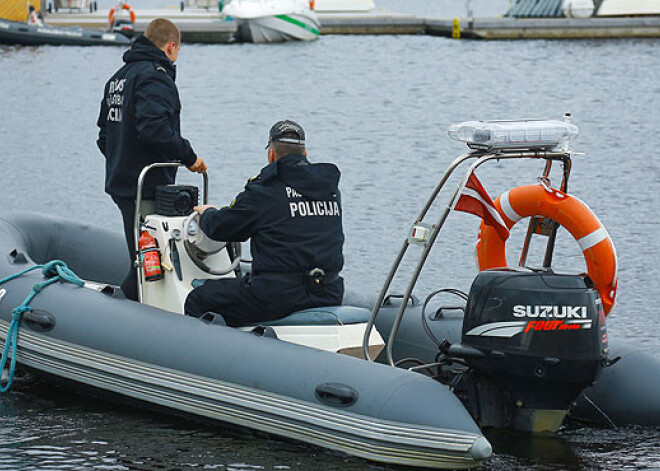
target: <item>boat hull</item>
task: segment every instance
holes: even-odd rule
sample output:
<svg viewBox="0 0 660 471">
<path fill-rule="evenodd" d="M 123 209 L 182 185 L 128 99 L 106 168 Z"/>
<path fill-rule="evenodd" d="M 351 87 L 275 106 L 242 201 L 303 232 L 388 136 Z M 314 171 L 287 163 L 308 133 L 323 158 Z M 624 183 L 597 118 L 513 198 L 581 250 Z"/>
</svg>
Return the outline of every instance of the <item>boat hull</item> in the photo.
<svg viewBox="0 0 660 471">
<path fill-rule="evenodd" d="M 120 34 L 102 32 L 102 31 L 87 30 L 80 28 L 60 28 L 45 26 L 38 26 L 2 20 L 0 18 L 0 44 L 25 45 L 33 46 L 46 45 L 98 46 L 100 45 L 127 46 L 131 43 L 130 39 Z"/>
<path fill-rule="evenodd" d="M 60 380 L 84 392 L 92 389 L 121 402 L 140 401 L 181 414 L 239 425 L 385 463 L 438 468 L 471 468 L 490 455 L 492 449 L 458 399 L 443 385 L 423 375 L 313 349 L 217 325 L 208 325 L 200 320 L 129 301 L 110 288 L 99 291 L 58 282 L 41 291 L 30 305 L 52 321 L 44 324 L 23 321 L 19 332 L 17 363 L 30 369 Z M 53 258 L 63 259 L 79 275 L 100 282 L 112 282 L 122 277 L 123 241 L 121 235 L 36 215 L 0 217 L 0 265 L 0 278 Z M 0 338 L 4 344 L 13 308 L 21 303 L 35 283 L 44 279 L 40 272 L 34 271 L 2 285 L 5 292 L 0 301 Z"/>
<path fill-rule="evenodd" d="M 320 32 L 320 25 L 318 21 L 315 17 L 299 14 L 278 15 L 244 19 L 236 19 L 237 25 L 236 39 L 241 42 L 260 43 L 272 43 L 292 41 L 312 41 L 318 39 Z"/>
</svg>

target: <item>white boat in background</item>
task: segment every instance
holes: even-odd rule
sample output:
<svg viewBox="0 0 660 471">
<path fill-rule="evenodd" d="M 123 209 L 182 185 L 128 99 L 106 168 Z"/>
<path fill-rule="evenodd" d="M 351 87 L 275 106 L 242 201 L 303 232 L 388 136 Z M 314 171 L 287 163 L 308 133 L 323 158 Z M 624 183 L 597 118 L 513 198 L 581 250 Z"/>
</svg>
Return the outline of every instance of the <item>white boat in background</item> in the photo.
<svg viewBox="0 0 660 471">
<path fill-rule="evenodd" d="M 652 15 L 660 15 L 660 0 L 603 0 L 597 13 L 598 17 L 607 16 L 629 16 Z"/>
<path fill-rule="evenodd" d="M 349 12 L 353 13 L 358 12 L 366 12 L 374 10 L 376 8 L 373 0 L 315 0 L 313 9 L 317 12 Z"/>
<path fill-rule="evenodd" d="M 588 18 L 592 16 L 595 9 L 594 1 L 590 0 L 562 0 L 562 12 L 565 17 L 570 18 Z"/>
<path fill-rule="evenodd" d="M 237 23 L 236 39 L 243 42 L 264 43 L 294 41 L 310 41 L 318 39 L 320 32 L 320 24 L 317 16 L 311 9 L 307 0 L 233 0 L 222 10 L 225 15 L 234 19 Z"/>
</svg>

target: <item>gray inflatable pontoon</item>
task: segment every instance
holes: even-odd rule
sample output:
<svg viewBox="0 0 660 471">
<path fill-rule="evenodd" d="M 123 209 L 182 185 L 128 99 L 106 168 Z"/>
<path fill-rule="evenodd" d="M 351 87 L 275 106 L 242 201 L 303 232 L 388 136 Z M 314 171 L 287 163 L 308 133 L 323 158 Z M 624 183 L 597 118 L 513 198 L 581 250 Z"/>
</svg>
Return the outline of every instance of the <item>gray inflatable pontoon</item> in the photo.
<svg viewBox="0 0 660 471">
<path fill-rule="evenodd" d="M 126 46 L 131 45 L 131 40 L 122 34 L 106 32 L 75 27 L 68 28 L 34 25 L 0 19 L 0 44 L 39 46 L 43 45 L 62 45 L 85 46 L 113 45 Z"/>
<path fill-rule="evenodd" d="M 338 354 L 329 353 L 222 326 L 214 325 L 124 299 L 110 287 L 101 291 L 58 282 L 42 290 L 31 303 L 32 312 L 25 314 L 19 332 L 17 362 L 31 371 L 58 378 L 81 390 L 95 389 L 117 401 L 140 401 L 186 414 L 252 428 L 380 462 L 439 468 L 471 468 L 490 456 L 492 448 L 459 400 L 443 385 L 423 375 Z M 79 277 L 116 286 L 125 275 L 125 248 L 123 238 L 118 234 L 41 215 L 6 215 L 0 219 L 0 277 L 11 275 L 33 265 L 56 259 L 63 260 Z M 4 292 L 0 302 L 0 338 L 4 343 L 13 308 L 21 304 L 34 284 L 45 279 L 37 270 L 1 285 Z"/>
</svg>

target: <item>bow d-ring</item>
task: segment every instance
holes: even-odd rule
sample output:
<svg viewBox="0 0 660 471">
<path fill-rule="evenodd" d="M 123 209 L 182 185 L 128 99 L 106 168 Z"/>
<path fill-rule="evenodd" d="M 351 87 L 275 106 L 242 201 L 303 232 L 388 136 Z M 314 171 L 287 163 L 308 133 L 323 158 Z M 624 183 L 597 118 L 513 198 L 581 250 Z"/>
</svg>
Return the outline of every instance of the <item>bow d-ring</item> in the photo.
<svg viewBox="0 0 660 471">
<path fill-rule="evenodd" d="M 549 177 L 545 176 L 541 176 L 537 178 L 537 179 L 546 191 L 550 193 L 554 193 L 554 191 L 551 187 L 551 181 Z"/>
</svg>

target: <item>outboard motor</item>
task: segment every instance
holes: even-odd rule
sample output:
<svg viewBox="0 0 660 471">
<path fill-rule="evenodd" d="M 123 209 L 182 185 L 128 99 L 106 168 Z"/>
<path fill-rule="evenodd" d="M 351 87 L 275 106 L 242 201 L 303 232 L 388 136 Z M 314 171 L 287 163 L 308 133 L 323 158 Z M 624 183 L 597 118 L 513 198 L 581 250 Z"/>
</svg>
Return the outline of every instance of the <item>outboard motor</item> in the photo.
<svg viewBox="0 0 660 471">
<path fill-rule="evenodd" d="M 584 388 L 594 383 L 605 363 L 608 351 L 605 318 L 599 295 L 587 275 L 559 275 L 548 271 L 536 272 L 528 270 L 501 269 L 483 271 L 474 280 L 469 295 L 463 324 L 461 344 L 450 345 L 446 351 L 451 358 L 465 367 L 454 379 L 455 392 L 482 427 L 510 428 L 534 432 L 554 432 L 559 428 L 572 403 Z"/>
</svg>

